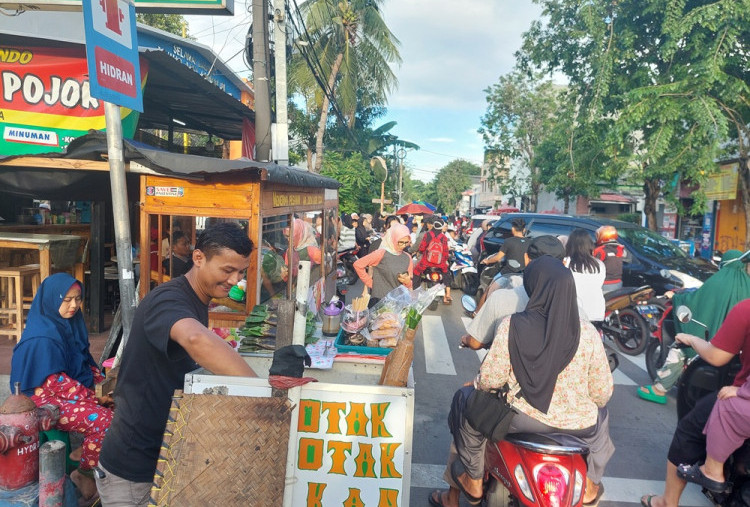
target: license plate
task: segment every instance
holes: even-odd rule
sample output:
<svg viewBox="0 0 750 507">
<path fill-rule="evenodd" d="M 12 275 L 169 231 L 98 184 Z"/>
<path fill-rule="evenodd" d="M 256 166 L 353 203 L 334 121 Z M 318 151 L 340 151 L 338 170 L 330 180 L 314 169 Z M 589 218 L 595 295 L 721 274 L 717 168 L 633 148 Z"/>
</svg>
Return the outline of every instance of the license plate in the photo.
<svg viewBox="0 0 750 507">
<path fill-rule="evenodd" d="M 648 318 L 652 318 L 660 312 L 659 308 L 654 305 L 638 305 L 637 308 L 638 312 L 643 316 Z"/>
</svg>

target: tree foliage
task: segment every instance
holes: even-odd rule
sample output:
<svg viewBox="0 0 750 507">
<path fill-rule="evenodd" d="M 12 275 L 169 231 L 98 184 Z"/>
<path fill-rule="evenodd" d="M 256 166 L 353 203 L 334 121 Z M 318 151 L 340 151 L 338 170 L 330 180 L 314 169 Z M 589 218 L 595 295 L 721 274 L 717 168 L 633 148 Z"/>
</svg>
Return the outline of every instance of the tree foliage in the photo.
<svg viewBox="0 0 750 507">
<path fill-rule="evenodd" d="M 141 23 L 160 29 L 178 36 L 182 36 L 184 26 L 187 35 L 187 30 L 188 24 L 184 16 L 176 14 L 137 13 L 136 18 L 137 22 Z"/>
<path fill-rule="evenodd" d="M 471 187 L 471 182 L 470 175 L 479 175 L 482 169 L 477 165 L 461 159 L 452 161 L 439 170 L 434 180 L 434 201 L 429 200 L 432 195 L 427 193 L 427 201 L 435 205 L 445 213 L 453 213 L 457 208 L 463 192 L 467 190 Z"/>
<path fill-rule="evenodd" d="M 375 188 L 379 189 L 377 198 L 379 198 L 380 184 L 373 178 L 369 165 L 369 160 L 364 160 L 360 153 L 355 153 L 348 156 L 333 151 L 326 153 L 326 159 L 321 174 L 334 178 L 342 184 L 339 190 L 339 207 L 342 212 L 350 213 L 374 210 L 375 205 L 371 202 L 375 195 Z"/>
<path fill-rule="evenodd" d="M 293 91 L 305 95 L 308 104 L 314 103 L 318 112 L 318 127 L 316 133 L 314 149 L 309 148 L 315 155 L 315 163 L 309 169 L 319 172 L 323 161 L 324 135 L 328 126 L 330 109 L 335 106 L 349 128 L 354 125 L 358 109 L 384 105 L 387 95 L 398 83 L 390 65 L 402 62 L 398 50 L 399 41 L 388 28 L 381 16 L 381 5 L 384 0 L 310 0 L 302 5 L 302 16 L 310 37 L 294 56 L 289 68 L 290 83 Z M 319 80 L 326 87 L 327 93 L 321 92 Z"/>
<path fill-rule="evenodd" d="M 523 47 L 518 56 L 523 68 L 565 73 L 577 101 L 577 121 L 574 128 L 597 136 L 601 135 L 602 167 L 610 177 L 626 175 L 642 182 L 646 199 L 645 210 L 650 227 L 655 228 L 655 201 L 662 194 L 675 199 L 675 186 L 667 185 L 676 173 L 684 181 L 701 185 L 716 166 L 715 162 L 729 136 L 729 124 L 747 125 L 749 118 L 727 104 L 747 104 L 747 65 L 750 0 L 731 1 L 685 0 L 623 0 L 616 2 L 597 0 L 582 3 L 576 0 L 535 0 L 543 9 L 543 20 L 535 22 L 525 35 Z M 587 142 L 573 148 L 587 150 Z M 698 194 L 697 207 L 703 202 Z"/>
<path fill-rule="evenodd" d="M 480 133 L 483 137 L 486 151 L 495 154 L 488 161 L 493 174 L 500 174 L 503 168 L 496 164 L 509 160 L 519 160 L 526 170 L 530 191 L 531 211 L 535 211 L 541 184 L 541 170 L 536 157 L 540 143 L 548 136 L 552 127 L 558 105 L 557 101 L 558 89 L 549 81 L 541 81 L 538 77 L 515 71 L 507 75 L 501 76 L 498 82 L 486 89 L 487 110 L 481 121 Z"/>
</svg>

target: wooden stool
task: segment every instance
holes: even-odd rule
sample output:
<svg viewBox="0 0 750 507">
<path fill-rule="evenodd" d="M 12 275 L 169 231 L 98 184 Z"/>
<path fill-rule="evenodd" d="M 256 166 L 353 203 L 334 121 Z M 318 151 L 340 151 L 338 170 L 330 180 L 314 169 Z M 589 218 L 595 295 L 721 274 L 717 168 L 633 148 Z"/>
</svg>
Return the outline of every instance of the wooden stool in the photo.
<svg viewBox="0 0 750 507">
<path fill-rule="evenodd" d="M 0 269 L 0 336 L 8 336 L 9 339 L 19 341 L 25 324 L 25 310 L 28 310 L 40 284 L 40 271 L 39 264 L 32 264 L 23 266 Z M 24 287 L 26 280 L 30 280 L 32 292 L 31 296 L 24 294 Z"/>
</svg>

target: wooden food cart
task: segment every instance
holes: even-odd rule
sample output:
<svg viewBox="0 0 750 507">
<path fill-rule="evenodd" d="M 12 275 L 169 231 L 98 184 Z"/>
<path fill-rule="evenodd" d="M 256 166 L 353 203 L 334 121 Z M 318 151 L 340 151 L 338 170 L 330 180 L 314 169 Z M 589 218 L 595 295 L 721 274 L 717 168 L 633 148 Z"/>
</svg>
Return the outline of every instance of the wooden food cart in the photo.
<svg viewBox="0 0 750 507">
<path fill-rule="evenodd" d="M 245 227 L 255 246 L 247 272 L 246 299 L 242 301 L 226 298 L 212 302 L 210 315 L 211 327 L 239 328 L 253 306 L 273 298 L 286 298 L 291 287 L 287 280 L 281 280 L 278 273 L 270 277 L 262 269 L 264 256 L 269 255 L 279 263 L 289 245 L 284 232 L 294 217 L 310 220 L 312 214 L 324 216 L 322 238 L 337 238 L 337 231 L 333 231 L 338 209 L 338 182 L 326 177 L 290 168 L 269 164 L 258 168 L 253 167 L 243 171 L 206 173 L 197 177 L 194 173 L 182 175 L 142 175 L 140 183 L 140 257 L 141 269 L 140 276 L 141 298 L 153 286 L 169 279 L 169 260 L 162 255 L 161 241 L 178 229 L 186 234 L 194 246 L 199 231 L 216 221 L 233 220 Z M 335 289 L 335 241 L 322 240 L 320 244 L 324 261 L 309 284 L 318 283 L 330 297 Z M 288 273 L 293 273 L 289 256 L 285 262 Z"/>
</svg>

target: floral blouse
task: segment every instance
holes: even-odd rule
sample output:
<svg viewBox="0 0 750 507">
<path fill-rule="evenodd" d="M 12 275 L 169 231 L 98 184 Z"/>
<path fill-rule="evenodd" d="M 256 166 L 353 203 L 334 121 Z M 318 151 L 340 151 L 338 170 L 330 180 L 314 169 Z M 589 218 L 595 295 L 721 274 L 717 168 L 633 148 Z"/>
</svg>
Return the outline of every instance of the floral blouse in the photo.
<svg viewBox="0 0 750 507">
<path fill-rule="evenodd" d="M 507 382 L 509 386 L 508 400 L 515 409 L 549 426 L 561 429 L 574 430 L 587 428 L 596 424 L 598 408 L 606 405 L 613 392 L 613 380 L 600 335 L 593 325 L 581 319 L 581 330 L 579 346 L 573 359 L 558 376 L 549 409 L 546 414 L 534 408 L 522 397 L 514 397 L 521 388 L 513 373 L 510 361 L 508 344 L 510 317 L 506 317 L 498 327 L 494 341 L 480 368 L 480 372 L 475 382 L 477 388 L 485 390 L 499 389 Z"/>
</svg>

